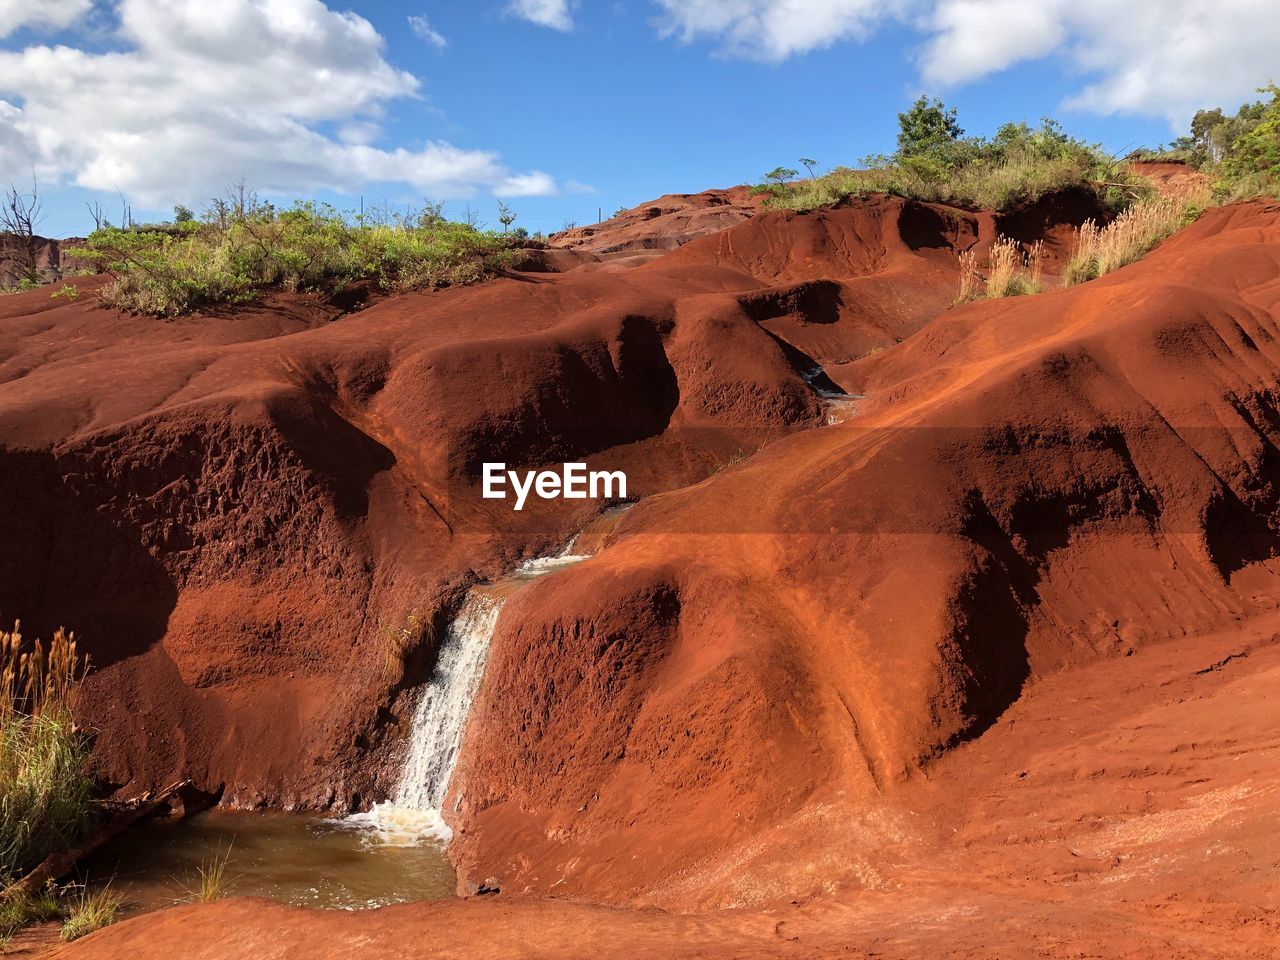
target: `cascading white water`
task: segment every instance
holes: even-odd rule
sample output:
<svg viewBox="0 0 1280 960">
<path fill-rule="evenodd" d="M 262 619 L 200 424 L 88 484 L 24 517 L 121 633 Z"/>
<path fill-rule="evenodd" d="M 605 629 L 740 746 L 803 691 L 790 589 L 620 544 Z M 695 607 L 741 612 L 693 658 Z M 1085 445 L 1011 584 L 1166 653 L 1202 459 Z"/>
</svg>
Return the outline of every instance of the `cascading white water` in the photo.
<svg viewBox="0 0 1280 960">
<path fill-rule="evenodd" d="M 442 806 L 449 779 L 456 761 L 470 707 L 481 680 L 492 636 L 503 604 L 502 600 L 473 591 L 450 626 L 432 677 L 422 694 L 416 707 L 406 760 L 394 795 L 394 803 L 403 808 L 418 810 L 438 810 Z"/>
<path fill-rule="evenodd" d="M 501 592 L 484 588 L 471 589 L 441 644 L 433 674 L 421 693 L 416 706 L 405 762 L 392 799 L 346 820 L 351 825 L 373 828 L 382 844 L 411 845 L 428 838 L 448 842 L 453 834 L 443 819 L 442 807 L 464 734 L 471 705 L 483 677 L 491 641 L 505 599 Z M 588 558 L 572 553 L 573 541 L 559 555 L 526 561 L 507 578 L 512 582 L 526 582 Z"/>
<path fill-rule="evenodd" d="M 482 678 L 491 640 L 503 603 L 502 599 L 473 589 L 449 627 L 439 650 L 433 674 L 421 692 L 415 708 L 405 762 L 391 800 L 375 805 L 369 812 L 348 818 L 350 823 L 375 829 L 381 842 L 393 845 L 411 845 L 429 837 L 448 843 L 452 833 L 442 818 L 442 804 L 457 757 L 471 704 Z"/>
</svg>

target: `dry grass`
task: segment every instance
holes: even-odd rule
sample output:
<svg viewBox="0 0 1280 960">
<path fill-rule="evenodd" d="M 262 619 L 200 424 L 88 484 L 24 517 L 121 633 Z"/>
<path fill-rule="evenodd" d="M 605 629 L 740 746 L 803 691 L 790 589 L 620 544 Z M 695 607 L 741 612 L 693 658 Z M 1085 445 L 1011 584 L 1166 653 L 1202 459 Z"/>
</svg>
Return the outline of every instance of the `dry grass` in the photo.
<svg viewBox="0 0 1280 960">
<path fill-rule="evenodd" d="M 116 922 L 124 897 L 114 892 L 108 885 L 95 893 L 89 893 L 87 889 L 82 887 L 77 898 L 71 902 L 67 918 L 61 929 L 60 938 L 65 942 L 70 942 Z"/>
<path fill-rule="evenodd" d="M 977 256 L 976 251 L 969 249 L 959 254 L 960 278 L 960 286 L 956 301 L 958 303 L 968 302 L 981 297 L 982 278 L 977 267 Z"/>
<path fill-rule="evenodd" d="M 989 254 L 989 272 L 986 287 L 986 297 L 991 298 L 1000 298 L 1013 295 L 1018 279 L 1017 268 L 1022 257 L 1017 242 L 1002 237 L 994 243 Z"/>
<path fill-rule="evenodd" d="M 388 627 L 385 631 L 386 642 L 383 651 L 383 671 L 385 676 L 392 680 L 398 679 L 403 673 L 405 660 L 409 653 L 418 642 L 422 633 L 422 619 L 416 610 L 407 616 L 403 625 L 399 627 Z"/>
<path fill-rule="evenodd" d="M 1078 228 L 1073 253 L 1064 271 L 1063 278 L 1067 286 L 1099 277 L 1136 261 L 1194 217 L 1194 209 L 1181 199 L 1173 197 L 1160 197 L 1139 202 L 1127 210 L 1104 228 L 1090 220 Z"/>
<path fill-rule="evenodd" d="M 86 664 L 78 655 L 74 636 L 59 629 L 47 647 L 39 641 L 27 647 L 17 623 L 12 632 L 0 632 L 0 879 L 15 877 L 34 867 L 53 851 L 69 846 L 79 839 L 91 815 L 92 782 L 86 768 L 89 750 L 87 739 L 76 727 L 72 712 L 80 681 L 85 676 Z"/>
<path fill-rule="evenodd" d="M 1044 244 L 1042 240 L 1037 240 L 1025 251 L 1030 270 L 1030 286 L 1037 292 L 1042 289 L 1042 279 L 1044 255 Z"/>
<path fill-rule="evenodd" d="M 985 280 L 977 267 L 976 251 L 969 250 L 959 254 L 960 284 L 956 302 L 961 303 L 983 298 L 991 299 L 1032 294 L 1040 291 L 1043 254 L 1043 244 L 1039 241 L 1024 250 L 1018 241 L 1001 237 L 992 246 L 989 256 L 989 269 Z"/>
</svg>

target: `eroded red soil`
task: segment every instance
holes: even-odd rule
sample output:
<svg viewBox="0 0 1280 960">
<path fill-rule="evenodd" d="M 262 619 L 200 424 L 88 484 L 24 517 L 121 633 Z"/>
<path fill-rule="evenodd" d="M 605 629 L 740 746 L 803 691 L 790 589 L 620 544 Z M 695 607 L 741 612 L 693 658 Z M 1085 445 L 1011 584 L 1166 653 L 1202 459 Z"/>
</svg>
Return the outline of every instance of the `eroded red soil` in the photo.
<svg viewBox="0 0 1280 960">
<path fill-rule="evenodd" d="M 821 893 L 763 909 L 683 914 L 595 907 L 566 901 L 501 897 L 399 907 L 358 914 L 307 912 L 247 899 L 164 911 L 98 933 L 55 956 L 83 958 L 343 958 L 631 958 L 1003 958 L 1272 958 L 1280 935 L 1276 771 L 1280 761 L 1280 701 L 1273 694 L 1280 677 L 1279 614 L 1274 611 L 1220 633 L 1190 637 L 1032 682 L 1016 705 L 981 738 L 957 749 L 913 783 L 870 804 L 838 800 L 796 822 L 782 825 L 790 872 L 808 873 Z M 720 883 L 735 884 L 739 865 L 722 863 Z"/>
<path fill-rule="evenodd" d="M 630 472 L 641 502 L 614 526 L 594 559 L 523 589 L 504 608 L 449 800 L 462 887 L 495 878 L 499 898 L 322 916 L 242 900 L 151 915 L 89 937 L 68 956 L 409 956 L 647 956 L 1264 957 L 1277 940 L 1275 812 L 1276 508 L 1280 477 L 1280 206 L 1258 203 L 1213 210 L 1140 263 L 1073 290 L 953 308 L 959 252 L 1003 233 L 1047 241 L 1054 258 L 1090 205 L 1071 197 L 1009 219 L 878 197 L 811 214 L 765 213 L 644 262 L 600 262 L 585 253 L 474 289 L 388 299 L 332 322 L 323 305 L 282 299 L 245 312 L 165 323 L 27 294 L 0 301 L 0 519 L 7 542 L 39 546 L 0 560 L 0 609 L 22 615 L 32 633 L 66 621 L 84 636 L 98 666 L 85 704 L 108 775 L 131 791 L 186 775 L 227 802 L 351 806 L 385 795 L 402 748 L 406 691 L 427 675 L 442 625 L 468 584 L 564 542 L 593 512 L 563 505 L 519 515 L 474 495 L 481 460 L 537 465 L 575 457 Z M 815 364 L 850 395 L 837 421 L 806 380 Z M 387 638 L 406 622 L 422 625 L 404 651 Z"/>
</svg>

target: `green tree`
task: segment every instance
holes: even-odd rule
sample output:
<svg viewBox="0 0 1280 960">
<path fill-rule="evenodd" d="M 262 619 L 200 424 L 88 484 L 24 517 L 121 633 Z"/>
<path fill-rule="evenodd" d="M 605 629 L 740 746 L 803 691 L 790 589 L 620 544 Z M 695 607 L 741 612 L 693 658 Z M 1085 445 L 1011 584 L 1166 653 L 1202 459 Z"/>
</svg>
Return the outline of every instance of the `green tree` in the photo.
<svg viewBox="0 0 1280 960">
<path fill-rule="evenodd" d="M 1280 87 L 1273 83 L 1259 91 L 1271 94 L 1271 102 L 1253 104 L 1247 130 L 1233 140 L 1223 162 L 1223 169 L 1229 175 L 1239 176 L 1259 173 L 1280 179 Z"/>
<path fill-rule="evenodd" d="M 818 161 L 810 158 L 801 157 L 798 162 L 800 162 L 807 170 L 811 179 L 815 179 L 816 177 L 815 171 Z"/>
<path fill-rule="evenodd" d="M 907 112 L 898 114 L 900 129 L 897 139 L 899 157 L 903 158 L 922 155 L 943 153 L 959 141 L 964 132 L 957 122 L 957 111 L 953 108 L 948 109 L 941 100 L 921 96 Z"/>
<path fill-rule="evenodd" d="M 500 200 L 498 202 L 498 219 L 502 226 L 504 233 L 509 233 L 512 226 L 518 217 L 505 203 Z"/>
<path fill-rule="evenodd" d="M 179 224 L 190 223 L 195 220 L 195 214 L 189 207 L 179 204 L 174 207 L 174 222 Z"/>
<path fill-rule="evenodd" d="M 784 186 L 786 182 L 798 176 L 798 171 L 794 169 L 779 166 L 766 173 L 763 178 L 767 181 L 774 184 L 779 187 Z"/>
</svg>

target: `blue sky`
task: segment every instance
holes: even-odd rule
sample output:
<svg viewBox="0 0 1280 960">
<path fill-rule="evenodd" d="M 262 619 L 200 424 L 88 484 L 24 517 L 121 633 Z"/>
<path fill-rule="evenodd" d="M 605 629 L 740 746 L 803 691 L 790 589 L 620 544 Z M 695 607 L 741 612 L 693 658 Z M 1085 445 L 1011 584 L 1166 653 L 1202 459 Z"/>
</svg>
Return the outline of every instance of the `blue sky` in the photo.
<svg viewBox="0 0 1280 960">
<path fill-rule="evenodd" d="M 832 166 L 892 148 L 897 113 L 924 90 L 957 107 L 966 130 L 986 133 L 1005 120 L 1057 116 L 1072 132 L 1115 149 L 1166 142 L 1197 105 L 1235 105 L 1263 82 L 1280 40 L 1280 5 L 1268 0 L 1170 0 L 1157 17 L 1111 0 L 620 0 L 475 0 L 465 3 L 424 0 L 0 0 L 0 173 L 9 181 L 39 173 L 45 196 L 44 232 L 57 236 L 83 232 L 89 224 L 83 201 L 95 199 L 116 215 L 122 190 L 140 219 L 167 214 L 174 201 L 196 207 L 240 175 L 269 194 L 317 196 L 347 206 L 384 200 L 401 206 L 425 195 L 446 200 L 455 215 L 467 204 L 492 224 L 502 195 L 530 230 L 552 230 L 658 196 L 756 180 L 763 171 L 806 155 Z"/>
</svg>

